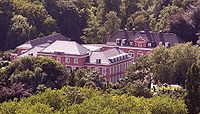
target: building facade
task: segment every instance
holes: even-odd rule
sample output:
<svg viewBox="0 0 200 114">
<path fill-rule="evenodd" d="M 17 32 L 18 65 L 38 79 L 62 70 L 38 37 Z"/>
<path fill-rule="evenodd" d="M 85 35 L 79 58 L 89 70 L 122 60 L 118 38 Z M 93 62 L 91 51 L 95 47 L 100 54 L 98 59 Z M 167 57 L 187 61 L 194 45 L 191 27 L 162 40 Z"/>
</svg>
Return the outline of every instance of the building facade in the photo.
<svg viewBox="0 0 200 114">
<path fill-rule="evenodd" d="M 120 30 L 116 32 L 111 36 L 109 37 L 108 41 L 104 47 L 106 49 L 107 49 L 118 46 L 116 47 L 118 47 L 123 51 L 127 53 L 136 59 L 142 56 L 146 55 L 150 55 L 153 49 L 161 45 L 166 47 L 169 48 L 179 43 L 183 43 L 176 35 L 172 33 L 154 32 L 148 30 L 148 29 L 144 31 L 136 31 Z"/>
</svg>

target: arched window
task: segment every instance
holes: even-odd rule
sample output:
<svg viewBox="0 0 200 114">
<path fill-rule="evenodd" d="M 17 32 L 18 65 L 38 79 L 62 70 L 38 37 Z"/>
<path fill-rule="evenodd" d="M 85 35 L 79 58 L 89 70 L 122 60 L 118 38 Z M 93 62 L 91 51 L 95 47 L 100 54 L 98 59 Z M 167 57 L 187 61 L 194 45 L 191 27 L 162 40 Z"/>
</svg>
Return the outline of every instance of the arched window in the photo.
<svg viewBox="0 0 200 114">
<path fill-rule="evenodd" d="M 131 50 L 127 53 L 132 57 L 134 57 L 134 51 Z"/>
<path fill-rule="evenodd" d="M 151 54 L 151 52 L 149 51 L 145 54 L 148 56 L 152 55 Z"/>
<path fill-rule="evenodd" d="M 138 54 L 138 58 L 142 57 L 144 55 L 142 51 L 138 51 L 137 56 Z"/>
</svg>

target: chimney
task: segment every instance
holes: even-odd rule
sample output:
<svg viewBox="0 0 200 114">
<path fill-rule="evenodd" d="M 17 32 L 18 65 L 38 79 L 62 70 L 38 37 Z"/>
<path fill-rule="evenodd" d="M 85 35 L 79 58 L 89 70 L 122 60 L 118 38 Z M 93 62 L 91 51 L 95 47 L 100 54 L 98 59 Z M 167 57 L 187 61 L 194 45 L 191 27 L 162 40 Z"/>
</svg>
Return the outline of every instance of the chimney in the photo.
<svg viewBox="0 0 200 114">
<path fill-rule="evenodd" d="M 149 32 L 150 31 L 149 22 L 147 18 L 145 18 L 144 23 L 144 30 L 145 32 Z"/>
<path fill-rule="evenodd" d="M 136 32 L 136 28 L 133 28 L 132 30 L 133 34 L 134 36 Z"/>
<path fill-rule="evenodd" d="M 124 33 L 125 39 L 128 39 L 129 38 L 128 33 L 128 29 L 126 28 L 124 28 Z"/>
</svg>

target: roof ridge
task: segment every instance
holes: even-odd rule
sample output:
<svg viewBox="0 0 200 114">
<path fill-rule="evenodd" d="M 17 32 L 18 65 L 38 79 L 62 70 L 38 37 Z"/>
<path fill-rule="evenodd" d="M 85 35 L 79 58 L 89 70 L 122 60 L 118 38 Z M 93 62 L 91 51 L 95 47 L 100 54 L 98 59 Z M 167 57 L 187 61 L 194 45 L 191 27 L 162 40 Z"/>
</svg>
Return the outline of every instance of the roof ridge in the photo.
<svg viewBox="0 0 200 114">
<path fill-rule="evenodd" d="M 107 41 L 108 43 L 111 38 L 112 37 L 118 33 L 119 32 L 123 32 L 119 30 L 115 32 L 110 36 L 109 37 Z"/>
<path fill-rule="evenodd" d="M 47 36 L 40 37 L 36 37 L 36 39 L 30 40 L 29 41 L 29 42 L 34 41 L 39 39 L 37 38 L 43 38 L 52 36 L 59 35 L 63 35 L 60 33 L 54 33 L 56 34 L 51 34 Z"/>
<path fill-rule="evenodd" d="M 75 43 L 77 49 L 80 54 L 81 54 L 81 50 L 79 50 L 79 46 L 80 47 L 83 49 L 87 50 L 89 53 L 89 50 L 80 44 L 74 41 L 72 42 Z"/>
</svg>

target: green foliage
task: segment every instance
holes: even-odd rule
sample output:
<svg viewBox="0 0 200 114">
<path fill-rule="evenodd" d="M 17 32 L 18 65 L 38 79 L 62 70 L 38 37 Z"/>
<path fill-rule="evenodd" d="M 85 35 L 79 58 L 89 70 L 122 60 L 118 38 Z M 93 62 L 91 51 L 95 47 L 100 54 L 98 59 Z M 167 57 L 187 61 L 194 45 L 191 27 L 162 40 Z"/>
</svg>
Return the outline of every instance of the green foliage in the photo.
<svg viewBox="0 0 200 114">
<path fill-rule="evenodd" d="M 185 97 L 186 103 L 188 110 L 188 112 L 192 114 L 196 114 L 200 113 L 200 98 L 199 100 L 200 92 L 200 68 L 195 64 L 193 64 L 190 69 L 188 69 L 186 80 L 186 88 L 188 92 L 187 96 Z"/>
<path fill-rule="evenodd" d="M 28 23 L 27 18 L 24 17 L 20 15 L 15 15 L 11 20 L 12 25 L 11 26 L 10 30 L 9 30 L 7 39 L 6 46 L 7 49 L 11 48 L 13 49 L 17 46 L 27 41 L 33 39 L 30 37 L 35 37 L 36 35 L 36 31 L 34 27 Z"/>
<path fill-rule="evenodd" d="M 48 13 L 45 8 L 43 4 L 41 3 L 37 4 L 29 2 L 25 0 L 12 0 L 13 3 L 15 7 L 14 11 L 15 13 L 15 15 L 21 15 L 27 18 L 30 24 L 36 28 L 37 32 L 37 37 L 40 34 L 47 35 L 51 34 L 53 32 L 57 31 L 57 26 L 55 22 L 56 22 Z M 36 38 L 36 36 L 32 36 L 34 35 L 30 36 L 32 39 Z"/>
<path fill-rule="evenodd" d="M 124 94 L 126 94 L 138 97 L 143 97 L 141 96 L 148 98 L 152 96 L 149 89 L 142 84 L 142 82 L 138 81 L 137 81 L 133 83 L 129 83 L 125 85 L 127 86 L 125 86 L 121 89 L 121 93 Z"/>
<path fill-rule="evenodd" d="M 7 31 L 8 33 L 10 26 L 9 28 L 10 24 L 10 21 L 12 17 L 13 5 L 12 5 L 10 0 L 1 0 L 0 3 L 0 33 L 1 39 L 0 46 L 1 44 L 0 49 L 0 50 L 4 50 L 7 36 Z"/>
<path fill-rule="evenodd" d="M 1 104 L 0 105 L 0 113 L 36 113 L 65 113 L 69 114 L 73 113 L 96 114 L 103 113 L 108 114 L 113 113 L 111 114 L 122 113 L 128 113 L 147 114 L 145 113 L 154 114 L 167 113 L 174 114 L 186 114 L 187 112 L 183 101 L 184 100 L 171 98 L 167 96 L 162 96 L 149 99 L 132 97 L 133 96 L 123 95 L 108 94 L 106 93 L 102 94 L 102 93 L 103 92 L 92 89 L 77 88 L 69 87 L 64 87 L 60 90 L 52 90 L 48 89 L 43 93 L 32 96 L 28 98 L 24 98 L 19 101 L 16 100 L 12 101 L 5 102 Z"/>
<path fill-rule="evenodd" d="M 121 21 L 117 16 L 117 13 L 112 11 L 110 11 L 110 12 L 106 14 L 106 20 L 104 24 L 105 30 L 107 33 L 107 35 L 111 35 L 118 30 L 119 30 Z"/>
<path fill-rule="evenodd" d="M 137 62 L 128 68 L 127 73 L 126 73 L 128 77 L 133 80 L 141 79 L 145 79 L 145 77 L 152 77 L 156 80 L 158 81 L 158 80 L 162 82 L 160 83 L 177 84 L 182 85 L 184 88 L 185 84 L 187 70 L 195 63 L 198 63 L 199 59 L 198 58 L 200 53 L 199 48 L 200 47 L 194 46 L 193 47 L 191 43 L 186 43 L 188 44 L 180 44 L 173 47 L 169 49 L 170 48 L 162 47 L 162 46 L 153 50 L 153 53 L 149 56 L 140 60 L 136 61 Z"/>
<path fill-rule="evenodd" d="M 3 85 L 8 85 L 14 83 L 23 83 L 27 85 L 35 91 L 36 91 L 36 89 L 39 84 L 43 84 L 47 87 L 56 88 L 60 88 L 64 85 L 66 80 L 68 76 L 68 75 L 67 71 L 70 70 L 66 68 L 59 63 L 54 60 L 46 58 L 40 57 L 24 57 L 26 58 L 21 58 L 17 60 L 13 63 L 9 65 L 7 69 L 4 71 L 6 76 L 5 76 L 4 80 L 0 80 L 7 83 Z"/>
<path fill-rule="evenodd" d="M 44 0 L 45 7 L 50 15 L 55 19 L 57 20 L 57 24 L 59 29 L 59 32 L 68 37 L 69 37 L 78 42 L 82 42 L 80 41 L 81 31 L 83 28 L 82 29 L 81 16 L 79 14 L 78 8 L 77 7 L 73 2 L 73 0 L 65 1 L 67 0 Z"/>
<path fill-rule="evenodd" d="M 109 35 L 121 28 L 122 29 L 126 28 L 130 30 L 134 28 L 139 31 L 144 29 L 144 19 L 148 19 L 150 26 L 151 30 L 156 31 L 174 32 L 178 36 L 185 41 L 193 41 L 193 43 L 196 43 L 197 37 L 196 32 L 200 32 L 199 21 L 199 11 L 198 7 L 200 6 L 199 2 L 195 2 L 195 0 L 91 0 L 24 0 L 0 0 L 0 35 L 2 36 L 2 40 L 0 50 L 7 50 L 13 48 L 17 45 L 21 44 L 26 41 L 38 37 L 49 35 L 55 32 L 59 32 L 68 37 L 80 43 L 83 41 L 85 43 L 105 43 Z M 17 26 L 13 25 L 13 20 L 10 19 L 18 16 L 19 15 L 23 16 L 24 23 L 18 23 Z M 176 15 L 180 13 L 185 18 L 179 18 L 181 17 Z M 22 31 L 26 30 L 26 34 L 20 31 Z M 28 34 L 27 30 L 32 31 Z M 18 41 L 16 42 L 16 38 Z M 15 21 L 16 24 L 16 18 Z"/>
</svg>

